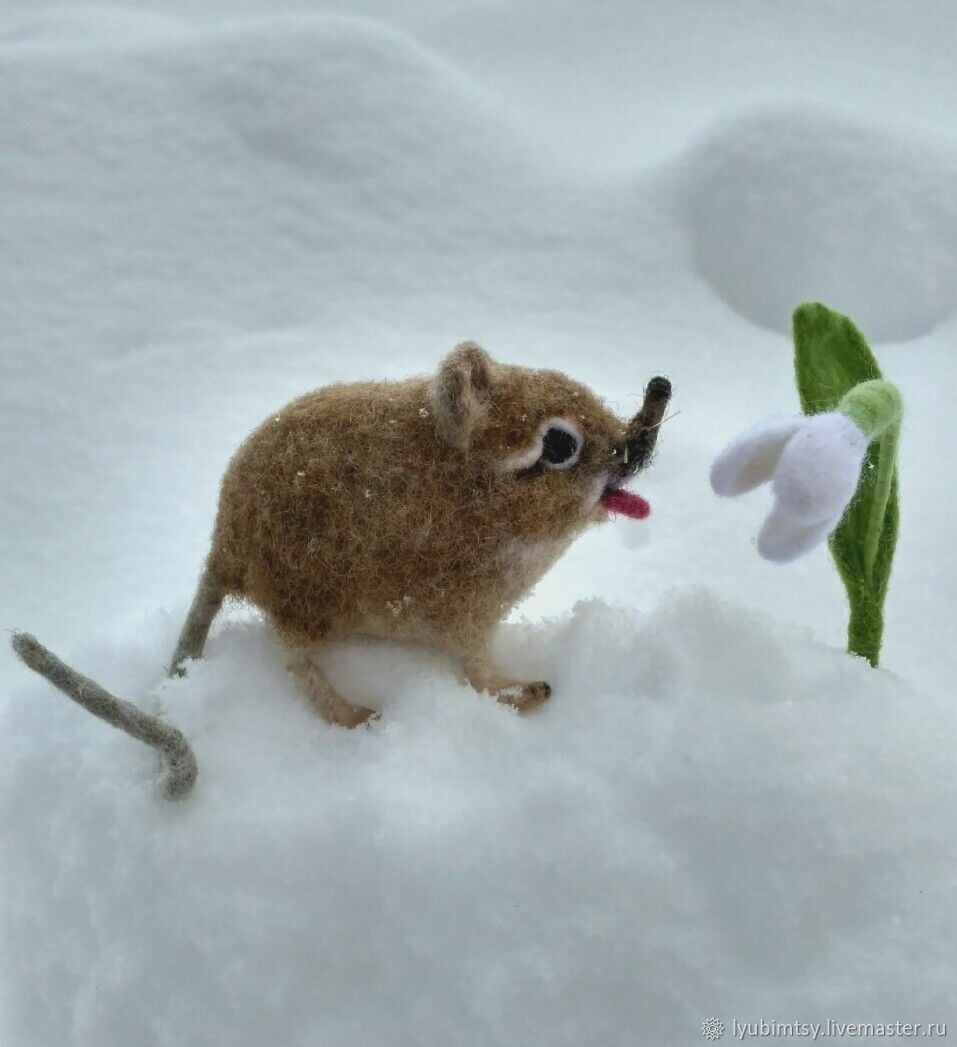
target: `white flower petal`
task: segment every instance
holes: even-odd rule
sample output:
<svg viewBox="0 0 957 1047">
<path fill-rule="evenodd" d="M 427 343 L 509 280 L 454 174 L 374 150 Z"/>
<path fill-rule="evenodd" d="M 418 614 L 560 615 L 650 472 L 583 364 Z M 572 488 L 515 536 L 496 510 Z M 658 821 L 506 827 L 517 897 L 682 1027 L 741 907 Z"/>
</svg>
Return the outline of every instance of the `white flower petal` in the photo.
<svg viewBox="0 0 957 1047">
<path fill-rule="evenodd" d="M 851 419 L 837 411 L 810 416 L 785 446 L 773 475 L 773 483 L 777 501 L 782 510 L 794 519 L 810 524 L 839 519 L 857 488 L 861 466 L 867 447 L 867 439 Z"/>
<path fill-rule="evenodd" d="M 746 492 L 771 479 L 782 452 L 789 440 L 807 419 L 803 416 L 770 418 L 757 424 L 733 440 L 715 459 L 711 468 L 710 479 L 712 489 L 720 496 L 735 496 Z"/>
<path fill-rule="evenodd" d="M 809 551 L 824 540 L 840 519 L 830 519 L 810 524 L 795 518 L 775 503 L 757 538 L 757 548 L 760 555 L 767 560 L 783 563 L 796 559 Z"/>
</svg>

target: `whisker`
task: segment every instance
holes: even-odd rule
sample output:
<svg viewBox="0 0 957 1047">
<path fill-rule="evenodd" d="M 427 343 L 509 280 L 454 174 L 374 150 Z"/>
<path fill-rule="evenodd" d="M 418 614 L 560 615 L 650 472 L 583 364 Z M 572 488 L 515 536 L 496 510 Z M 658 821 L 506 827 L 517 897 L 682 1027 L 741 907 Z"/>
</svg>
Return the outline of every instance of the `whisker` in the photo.
<svg viewBox="0 0 957 1047">
<path fill-rule="evenodd" d="M 646 427 L 648 429 L 656 429 L 672 418 L 676 417 L 682 413 L 681 408 L 666 416 L 665 416 L 658 422 Z"/>
</svg>

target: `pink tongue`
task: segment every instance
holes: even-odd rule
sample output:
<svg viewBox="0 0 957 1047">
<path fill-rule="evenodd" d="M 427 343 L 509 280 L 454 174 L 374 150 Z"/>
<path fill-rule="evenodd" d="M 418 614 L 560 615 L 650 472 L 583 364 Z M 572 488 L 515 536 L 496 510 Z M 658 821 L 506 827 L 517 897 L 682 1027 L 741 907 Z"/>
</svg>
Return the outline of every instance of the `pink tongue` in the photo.
<svg viewBox="0 0 957 1047">
<path fill-rule="evenodd" d="M 642 520 L 647 518 L 651 512 L 650 504 L 638 494 L 622 489 L 606 489 L 600 500 L 601 504 L 610 512 L 623 515 L 636 520 Z"/>
</svg>

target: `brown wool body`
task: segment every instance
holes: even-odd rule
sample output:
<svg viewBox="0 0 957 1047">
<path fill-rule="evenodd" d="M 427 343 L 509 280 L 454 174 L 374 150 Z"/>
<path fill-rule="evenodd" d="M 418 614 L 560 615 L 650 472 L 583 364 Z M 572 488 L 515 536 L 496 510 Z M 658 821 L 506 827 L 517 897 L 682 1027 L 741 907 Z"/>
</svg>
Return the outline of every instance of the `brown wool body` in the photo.
<svg viewBox="0 0 957 1047">
<path fill-rule="evenodd" d="M 488 652 L 495 629 L 584 528 L 607 517 L 601 498 L 649 461 L 670 390 L 666 379 L 651 379 L 640 413 L 628 423 L 616 418 L 590 390 L 561 373 L 499 364 L 474 343 L 461 343 L 445 358 L 434 377 L 328 386 L 302 396 L 265 421 L 242 443 L 225 470 L 208 559 L 172 661 L 171 672 L 180 673 L 186 660 L 201 656 L 209 628 L 226 595 L 250 602 L 266 613 L 286 651 L 289 670 L 327 720 L 354 727 L 372 713 L 335 692 L 314 657 L 324 641 L 359 635 L 415 641 L 455 655 L 472 685 L 519 709 L 530 708 L 550 696 L 547 682 L 515 682 L 496 673 Z M 62 689 L 64 666 L 31 638 L 21 639 L 34 645 L 31 665 Z M 101 689 L 96 713 L 125 730 L 125 704 Z M 167 783 L 171 795 L 188 791 L 188 784 Z M 83 705 L 83 686 L 66 691 Z"/>
</svg>

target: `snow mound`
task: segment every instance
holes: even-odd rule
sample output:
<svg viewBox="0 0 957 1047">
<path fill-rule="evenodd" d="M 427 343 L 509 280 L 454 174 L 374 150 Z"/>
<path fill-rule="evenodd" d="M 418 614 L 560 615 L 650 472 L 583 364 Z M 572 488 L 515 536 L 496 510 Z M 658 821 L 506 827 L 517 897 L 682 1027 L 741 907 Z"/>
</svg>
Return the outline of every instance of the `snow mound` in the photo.
<svg viewBox="0 0 957 1047">
<path fill-rule="evenodd" d="M 55 44 L 117 42 L 182 32 L 185 27 L 184 23 L 169 17 L 151 12 L 122 6 L 96 5 L 78 9 L 54 4 L 26 15 L 10 16 L 0 21 L 0 44 Z"/>
<path fill-rule="evenodd" d="M 6 101 L 0 123 L 4 145 L 2 175 L 6 193 L 20 202 L 10 213 L 5 234 L 18 248 L 0 260 L 18 304 L 11 335 L 34 347 L 38 340 L 75 351 L 92 340 L 108 351 L 125 352 L 169 330 L 171 317 L 200 330 L 288 326 L 346 306 L 353 285 L 379 298 L 413 288 L 434 292 L 476 266 L 467 232 L 482 228 L 484 247 L 515 236 L 514 208 L 523 204 L 522 152 L 492 117 L 479 88 L 404 34 L 362 19 L 315 16 L 238 22 L 177 35 L 173 32 L 114 40 L 0 45 L 0 91 Z M 49 30 L 83 24 L 87 17 L 40 20 Z"/>
<path fill-rule="evenodd" d="M 552 681 L 555 697 L 535 714 L 521 717 L 462 686 L 444 659 L 389 644 L 353 643 L 329 651 L 326 668 L 345 693 L 384 709 L 373 727 L 349 733 L 320 722 L 286 678 L 260 622 L 232 615 L 212 640 L 207 658 L 157 692 L 170 716 L 192 739 L 201 769 L 197 790 L 186 802 L 171 805 L 151 787 L 151 757 L 35 680 L 25 680 L 5 713 L 6 758 L 0 765 L 0 978 L 12 1043 L 34 1045 L 324 1044 L 626 1044 L 691 1042 L 705 1016 L 900 1017 L 935 1021 L 951 1003 L 956 880 L 955 718 L 890 675 L 698 590 L 680 593 L 647 617 L 592 600 L 557 622 L 506 627 L 500 653 L 511 670 Z M 147 704 L 175 626 L 165 618 L 140 624 L 133 640 L 88 646 L 74 661 L 116 691 Z"/>
<path fill-rule="evenodd" d="M 689 156 L 686 192 L 686 220 L 698 273 L 737 313 L 762 326 L 788 332 L 791 310 L 801 300 L 820 299 L 834 303 L 876 341 L 901 341 L 923 335 L 951 313 L 957 303 L 957 164 L 951 155 L 939 153 L 925 143 L 898 138 L 821 111 L 779 110 L 746 115 L 726 123 Z"/>
</svg>

